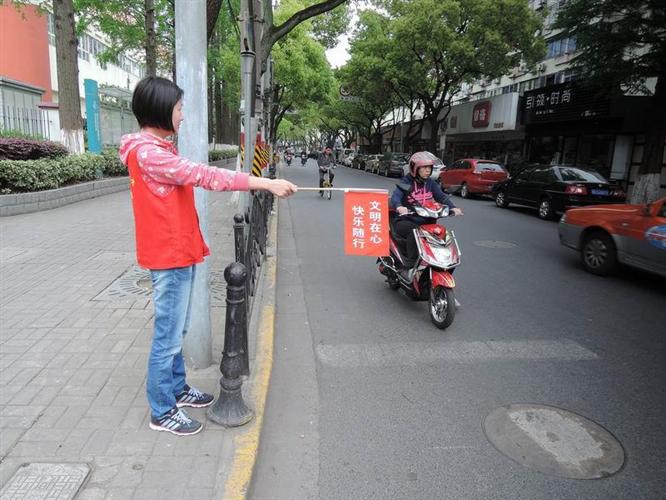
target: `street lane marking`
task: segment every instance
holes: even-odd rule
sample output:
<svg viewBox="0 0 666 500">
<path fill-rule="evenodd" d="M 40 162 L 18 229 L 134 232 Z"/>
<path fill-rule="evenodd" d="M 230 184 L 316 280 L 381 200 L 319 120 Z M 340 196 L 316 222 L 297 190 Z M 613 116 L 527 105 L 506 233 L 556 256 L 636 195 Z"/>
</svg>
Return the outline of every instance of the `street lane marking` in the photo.
<svg viewBox="0 0 666 500">
<path fill-rule="evenodd" d="M 521 341 L 458 341 L 430 343 L 411 342 L 407 343 L 318 345 L 316 349 L 317 357 L 322 364 L 333 367 L 362 367 L 405 366 L 421 364 L 430 364 L 442 361 L 461 362 L 516 360 L 540 360 L 573 361 L 599 359 L 596 354 L 577 343 L 569 340 L 552 341 L 548 340 L 525 340 Z"/>
</svg>

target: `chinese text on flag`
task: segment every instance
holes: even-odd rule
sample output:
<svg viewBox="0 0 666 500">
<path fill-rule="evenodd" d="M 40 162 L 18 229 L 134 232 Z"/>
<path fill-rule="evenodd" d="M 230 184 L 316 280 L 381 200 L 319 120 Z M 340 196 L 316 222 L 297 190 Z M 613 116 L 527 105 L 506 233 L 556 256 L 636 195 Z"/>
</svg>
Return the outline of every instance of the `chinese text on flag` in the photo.
<svg viewBox="0 0 666 500">
<path fill-rule="evenodd" d="M 389 250 L 388 194 L 383 191 L 369 192 L 350 191 L 345 193 L 344 203 L 345 237 L 345 253 L 349 255 L 376 256 L 388 256 Z"/>
</svg>

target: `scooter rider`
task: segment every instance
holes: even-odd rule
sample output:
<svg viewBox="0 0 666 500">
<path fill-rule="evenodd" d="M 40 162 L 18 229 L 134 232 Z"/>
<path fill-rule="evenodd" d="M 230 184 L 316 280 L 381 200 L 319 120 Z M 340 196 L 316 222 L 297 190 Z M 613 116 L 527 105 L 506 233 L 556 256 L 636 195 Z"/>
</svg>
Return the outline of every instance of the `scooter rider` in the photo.
<svg viewBox="0 0 666 500">
<path fill-rule="evenodd" d="M 409 159 L 409 174 L 403 177 L 392 194 L 390 201 L 390 207 L 395 210 L 400 217 L 395 224 L 395 228 L 398 235 L 407 240 L 406 256 L 403 269 L 400 273 L 404 279 L 411 282 L 413 271 L 418 259 L 418 249 L 414 234 L 413 229 L 430 221 L 414 214 L 404 215 L 410 212 L 410 208 L 416 203 L 423 205 L 430 201 L 435 201 L 447 205 L 453 215 L 462 215 L 462 210 L 456 207 L 449 197 L 431 177 L 433 166 L 440 160 L 430 152 L 425 151 L 414 153 Z"/>
<path fill-rule="evenodd" d="M 326 147 L 322 153 L 320 153 L 317 159 L 317 163 L 319 168 L 319 188 L 323 187 L 324 176 L 327 170 L 329 171 L 329 180 L 332 186 L 333 183 L 334 175 L 332 170 L 335 166 L 335 162 L 334 158 L 332 154 L 332 146 L 329 142 Z"/>
</svg>

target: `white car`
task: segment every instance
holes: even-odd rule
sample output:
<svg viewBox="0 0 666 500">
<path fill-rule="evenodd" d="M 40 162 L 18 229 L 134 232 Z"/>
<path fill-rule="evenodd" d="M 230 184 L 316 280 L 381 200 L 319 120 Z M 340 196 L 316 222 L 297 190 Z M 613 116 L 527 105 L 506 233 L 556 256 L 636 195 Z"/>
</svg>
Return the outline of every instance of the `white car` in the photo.
<svg viewBox="0 0 666 500">
<path fill-rule="evenodd" d="M 431 175 L 431 178 L 438 182 L 439 180 L 439 175 L 446 166 L 442 161 L 438 159 L 436 164 L 433 167 Z M 403 167 L 404 175 L 409 174 L 409 163 L 406 163 Z"/>
<path fill-rule="evenodd" d="M 346 167 L 351 167 L 353 159 L 354 159 L 355 155 L 355 153 L 353 152 L 344 157 L 342 161 L 343 165 L 348 166 Z"/>
</svg>

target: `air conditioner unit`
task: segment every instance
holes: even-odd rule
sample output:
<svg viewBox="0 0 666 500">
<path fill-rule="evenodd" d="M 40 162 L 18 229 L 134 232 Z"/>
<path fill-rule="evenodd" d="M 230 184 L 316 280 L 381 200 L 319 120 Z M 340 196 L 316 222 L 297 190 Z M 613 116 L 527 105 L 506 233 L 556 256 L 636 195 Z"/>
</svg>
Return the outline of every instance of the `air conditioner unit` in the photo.
<svg viewBox="0 0 666 500">
<path fill-rule="evenodd" d="M 546 63 L 539 63 L 537 66 L 537 71 L 540 72 L 544 72 L 546 69 Z"/>
</svg>

